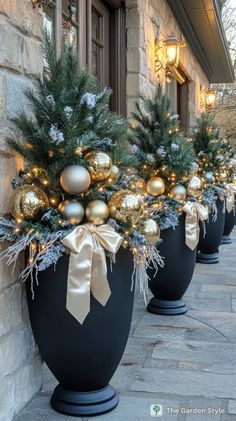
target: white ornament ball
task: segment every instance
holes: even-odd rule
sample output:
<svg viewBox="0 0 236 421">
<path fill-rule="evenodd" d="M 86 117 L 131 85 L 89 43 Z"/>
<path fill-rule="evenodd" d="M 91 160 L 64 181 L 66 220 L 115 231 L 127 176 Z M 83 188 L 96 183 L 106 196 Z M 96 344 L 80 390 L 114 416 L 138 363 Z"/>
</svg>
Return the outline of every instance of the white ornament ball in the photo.
<svg viewBox="0 0 236 421">
<path fill-rule="evenodd" d="M 89 173 L 85 167 L 78 165 L 68 165 L 62 172 L 60 178 L 60 184 L 64 191 L 72 195 L 77 195 L 86 191 L 89 187 L 91 183 L 91 178 Z"/>
</svg>

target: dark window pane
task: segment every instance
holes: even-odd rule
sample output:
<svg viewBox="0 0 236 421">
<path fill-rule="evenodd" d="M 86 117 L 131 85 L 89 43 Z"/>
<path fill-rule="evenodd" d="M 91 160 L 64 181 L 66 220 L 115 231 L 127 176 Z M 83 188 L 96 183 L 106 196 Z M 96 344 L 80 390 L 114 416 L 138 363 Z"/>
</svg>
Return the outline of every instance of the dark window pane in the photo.
<svg viewBox="0 0 236 421">
<path fill-rule="evenodd" d="M 98 80 L 101 81 L 102 73 L 102 48 L 95 44 L 97 43 L 93 42 L 92 43 L 92 72 L 96 77 L 97 75 Z"/>
<path fill-rule="evenodd" d="M 77 50 L 78 44 L 77 46 L 78 40 L 78 1 L 76 0 L 63 0 L 62 3 L 63 11 L 62 20 L 63 34 L 62 32 L 63 40 L 63 44 L 66 45 L 71 45 Z"/>
<path fill-rule="evenodd" d="M 78 1 L 76 0 L 63 0 L 62 2 L 62 6 L 63 14 L 64 14 L 70 19 L 77 23 L 78 23 Z"/>
<path fill-rule="evenodd" d="M 43 8 L 44 13 L 43 18 L 43 24 L 44 30 L 52 39 L 54 35 L 55 11 L 55 4 L 51 2 L 49 5 L 44 5 Z"/>
<path fill-rule="evenodd" d="M 93 38 L 94 38 L 102 42 L 103 41 L 102 36 L 102 18 L 94 8 L 92 11 L 92 34 Z"/>
</svg>

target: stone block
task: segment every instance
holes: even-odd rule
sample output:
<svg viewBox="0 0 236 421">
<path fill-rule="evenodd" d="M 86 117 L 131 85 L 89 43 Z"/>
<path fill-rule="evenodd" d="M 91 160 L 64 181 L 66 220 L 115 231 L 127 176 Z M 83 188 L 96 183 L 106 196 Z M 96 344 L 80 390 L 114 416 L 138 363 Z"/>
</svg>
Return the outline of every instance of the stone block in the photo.
<svg viewBox="0 0 236 421">
<path fill-rule="evenodd" d="M 17 71 L 21 71 L 22 67 L 22 54 L 24 46 L 24 40 L 23 36 L 14 31 L 14 30 L 5 23 L 0 23 L 0 66 L 10 68 Z"/>
<path fill-rule="evenodd" d="M 18 283 L 10 287 L 0 294 L 0 337 L 18 326 L 22 323 L 22 286 Z"/>
<path fill-rule="evenodd" d="M 41 11 L 37 8 L 33 9 L 32 5 L 31 0 L 25 0 L 21 3 L 19 8 L 19 1 L 17 0 L 5 1 L 7 0 L 0 0 L 0 12 L 5 15 L 10 19 L 12 24 L 19 28 L 23 32 L 34 35 L 41 38 L 42 34 L 43 17 Z"/>
<path fill-rule="evenodd" d="M 1 194 L 0 209 L 0 214 L 5 214 L 9 212 L 11 207 L 12 196 L 13 190 L 11 185 L 11 181 L 15 178 L 17 174 L 22 167 L 22 160 L 16 157 L 13 159 L 6 157 L 6 155 L 0 156 L 1 161 L 0 172 L 0 190 Z M 1 281 L 0 283 L 0 290 L 1 288 Z"/>
<path fill-rule="evenodd" d="M 4 380 L 1 380 L 0 389 L 0 421 L 11 421 L 14 413 L 14 384 L 11 377 L 9 377 Z"/>
<path fill-rule="evenodd" d="M 7 116 L 10 120 L 14 120 L 17 116 L 19 112 L 23 110 L 28 111 L 29 111 L 29 107 L 26 99 L 24 93 L 28 86 L 28 82 L 24 79 L 17 76 L 9 75 L 6 78 L 6 110 Z"/>
<path fill-rule="evenodd" d="M 36 348 L 31 338 L 31 333 L 28 329 L 21 328 L 21 329 L 3 337 L 2 340 L 0 338 L 0 356 L 1 354 L 0 363 L 0 378 L 3 378 L 8 375 L 14 373 L 21 366 L 29 359 L 35 354 Z"/>
<path fill-rule="evenodd" d="M 30 364 L 25 365 L 19 370 L 17 372 L 14 377 L 14 394 L 15 410 L 15 414 L 18 414 L 22 408 L 26 405 L 28 401 L 32 399 L 41 388 L 41 360 L 38 355 Z"/>
<path fill-rule="evenodd" d="M 138 95 L 140 88 L 140 83 L 139 85 L 140 79 L 139 74 L 129 73 L 128 72 L 127 79 L 127 95 L 130 96 L 138 96 Z"/>
</svg>

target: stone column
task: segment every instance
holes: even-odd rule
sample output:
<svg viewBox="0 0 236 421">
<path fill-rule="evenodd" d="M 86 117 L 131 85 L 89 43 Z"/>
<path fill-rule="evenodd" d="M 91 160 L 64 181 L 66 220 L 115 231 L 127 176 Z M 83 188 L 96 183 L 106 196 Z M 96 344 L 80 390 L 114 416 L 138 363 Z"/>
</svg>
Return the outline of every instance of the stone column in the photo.
<svg viewBox="0 0 236 421">
<path fill-rule="evenodd" d="M 9 136 L 20 137 L 14 121 L 18 112 L 27 106 L 23 93 L 28 84 L 32 82 L 32 76 L 42 71 L 41 33 L 42 25 L 42 17 L 38 9 L 33 10 L 31 0 L 0 0 L 0 198 L 0 212 L 1 216 L 9 212 L 11 200 L 11 181 L 22 166 L 22 161 L 11 153 L 6 147 L 5 138 Z M 19 262 L 14 273 L 4 262 L 0 262 L 0 421 L 9 421 L 28 403 L 41 387 L 41 361 L 31 332 L 24 288 L 17 278 L 23 263 L 23 258 Z M 2 250 L 5 245 L 0 245 Z"/>
</svg>

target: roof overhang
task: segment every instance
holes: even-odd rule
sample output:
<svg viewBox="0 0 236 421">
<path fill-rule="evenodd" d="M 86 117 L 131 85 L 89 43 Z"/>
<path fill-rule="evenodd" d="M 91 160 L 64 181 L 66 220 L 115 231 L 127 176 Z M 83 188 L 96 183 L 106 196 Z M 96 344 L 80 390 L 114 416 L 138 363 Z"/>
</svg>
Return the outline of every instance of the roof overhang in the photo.
<svg viewBox="0 0 236 421">
<path fill-rule="evenodd" d="M 229 83 L 234 81 L 234 72 L 231 60 L 228 46 L 221 18 L 221 6 L 219 0 L 167 0 L 168 3 L 178 23 L 185 38 L 211 83 Z"/>
</svg>

